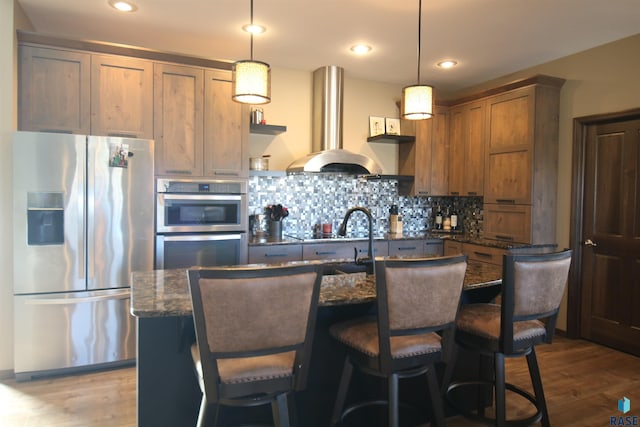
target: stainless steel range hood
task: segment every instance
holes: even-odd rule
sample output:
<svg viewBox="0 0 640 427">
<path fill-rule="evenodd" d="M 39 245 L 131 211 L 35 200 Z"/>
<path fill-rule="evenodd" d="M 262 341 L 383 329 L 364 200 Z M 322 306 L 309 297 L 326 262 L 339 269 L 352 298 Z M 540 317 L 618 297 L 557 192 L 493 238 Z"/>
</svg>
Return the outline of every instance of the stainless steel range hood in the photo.
<svg viewBox="0 0 640 427">
<path fill-rule="evenodd" d="M 374 160 L 366 156 L 348 151 L 343 149 L 343 92 L 344 72 L 341 67 L 333 66 L 325 66 L 314 71 L 313 78 L 313 126 L 312 153 L 291 163 L 287 168 L 287 173 L 314 172 L 338 172 L 356 174 L 381 174 L 381 168 Z"/>
</svg>

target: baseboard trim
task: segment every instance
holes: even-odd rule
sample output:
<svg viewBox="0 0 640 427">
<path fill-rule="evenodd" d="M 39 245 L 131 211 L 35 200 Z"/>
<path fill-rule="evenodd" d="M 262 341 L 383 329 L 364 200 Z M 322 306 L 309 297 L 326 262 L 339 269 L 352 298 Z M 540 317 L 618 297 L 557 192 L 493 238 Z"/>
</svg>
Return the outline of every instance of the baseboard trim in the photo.
<svg viewBox="0 0 640 427">
<path fill-rule="evenodd" d="M 15 377 L 14 372 L 13 370 L 0 370 L 0 380 L 12 379 Z"/>
</svg>

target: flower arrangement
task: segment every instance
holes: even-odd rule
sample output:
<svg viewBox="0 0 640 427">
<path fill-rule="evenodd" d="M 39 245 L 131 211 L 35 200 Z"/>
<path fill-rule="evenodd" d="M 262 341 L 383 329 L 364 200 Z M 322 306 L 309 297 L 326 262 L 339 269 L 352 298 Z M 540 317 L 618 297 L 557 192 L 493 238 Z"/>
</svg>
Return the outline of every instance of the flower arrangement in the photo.
<svg viewBox="0 0 640 427">
<path fill-rule="evenodd" d="M 265 212 L 268 217 L 270 221 L 280 221 L 284 218 L 288 216 L 289 214 L 288 208 L 284 207 L 280 204 L 275 205 L 270 205 L 265 208 Z"/>
</svg>

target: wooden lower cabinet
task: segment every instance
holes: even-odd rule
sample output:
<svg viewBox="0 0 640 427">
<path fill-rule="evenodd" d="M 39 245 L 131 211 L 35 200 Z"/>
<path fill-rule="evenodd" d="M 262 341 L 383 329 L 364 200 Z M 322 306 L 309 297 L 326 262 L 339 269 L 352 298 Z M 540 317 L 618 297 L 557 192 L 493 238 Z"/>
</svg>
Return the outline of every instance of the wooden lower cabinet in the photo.
<svg viewBox="0 0 640 427">
<path fill-rule="evenodd" d="M 298 244 L 283 244 L 281 245 L 263 245 L 249 246 L 248 257 L 248 261 L 250 264 L 263 263 L 275 263 L 295 261 L 302 261 L 302 245 Z"/>
<path fill-rule="evenodd" d="M 528 243 L 549 243 L 554 241 L 554 237 L 550 232 L 539 229 L 540 233 L 535 234 L 539 240 L 535 242 L 532 233 L 532 207 L 528 205 L 516 205 L 494 204 L 484 203 L 484 218 L 483 222 L 484 234 L 486 238 L 510 242 Z M 555 222 L 554 218 L 550 218 L 549 227 Z M 540 236 L 548 236 L 549 240 L 541 239 Z"/>
<path fill-rule="evenodd" d="M 462 253 L 466 255 L 469 260 L 477 261 L 502 266 L 503 262 L 502 258 L 506 251 L 498 248 L 468 243 L 462 243 Z"/>
<path fill-rule="evenodd" d="M 447 239 L 445 239 L 443 244 L 443 248 L 444 256 L 448 256 L 457 255 L 462 253 L 462 243 L 460 242 Z"/>
<path fill-rule="evenodd" d="M 367 257 L 368 253 L 368 241 L 359 241 L 343 242 L 311 243 L 307 243 L 303 245 L 303 260 L 338 259 L 355 260 L 357 258 Z M 374 241 L 373 246 L 374 252 L 374 256 L 388 256 L 389 250 L 387 241 Z"/>
</svg>

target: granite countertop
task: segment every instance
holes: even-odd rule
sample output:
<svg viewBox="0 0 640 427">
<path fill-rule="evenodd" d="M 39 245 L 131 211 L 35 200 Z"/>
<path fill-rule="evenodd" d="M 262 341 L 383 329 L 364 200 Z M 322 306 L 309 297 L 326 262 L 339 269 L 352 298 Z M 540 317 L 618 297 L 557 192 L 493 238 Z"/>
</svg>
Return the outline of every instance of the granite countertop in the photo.
<svg viewBox="0 0 640 427">
<path fill-rule="evenodd" d="M 190 316 L 192 312 L 186 269 L 173 269 L 171 270 L 157 270 L 146 272 L 133 272 L 131 276 L 131 313 L 137 317 L 155 317 Z M 346 275 L 331 275 L 323 277 L 319 305 L 324 306 L 365 303 L 375 301 L 375 280 L 373 276 L 367 276 L 363 273 L 354 273 Z M 501 283 L 502 269 L 498 266 L 469 260 L 464 282 L 464 291 L 483 287 L 496 285 Z"/>
</svg>

